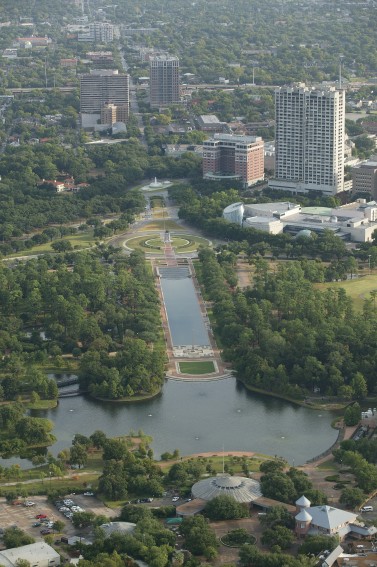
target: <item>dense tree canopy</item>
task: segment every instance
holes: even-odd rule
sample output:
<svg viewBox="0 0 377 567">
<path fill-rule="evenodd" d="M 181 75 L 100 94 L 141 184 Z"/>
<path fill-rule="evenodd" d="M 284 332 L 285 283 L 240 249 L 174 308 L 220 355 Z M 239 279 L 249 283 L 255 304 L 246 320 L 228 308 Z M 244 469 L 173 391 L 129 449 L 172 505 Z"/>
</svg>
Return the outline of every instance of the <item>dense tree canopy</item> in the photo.
<svg viewBox="0 0 377 567">
<path fill-rule="evenodd" d="M 237 519 L 245 517 L 248 517 L 248 506 L 238 502 L 231 496 L 224 494 L 225 495 L 220 495 L 207 502 L 203 514 L 212 520 L 226 520 Z"/>
<path fill-rule="evenodd" d="M 210 250 L 201 250 L 200 255 L 200 272 L 208 298 L 214 301 L 213 311 L 216 323 L 216 330 L 224 347 L 224 355 L 232 362 L 238 373 L 239 379 L 250 385 L 296 397 L 300 397 L 307 392 L 319 391 L 324 395 L 335 395 L 347 399 L 375 391 L 376 385 L 374 369 L 377 342 L 377 320 L 375 311 L 366 304 L 364 313 L 355 313 L 351 301 L 342 288 L 318 291 L 305 275 L 305 271 L 296 261 L 279 264 L 275 272 L 270 271 L 267 263 L 263 260 L 255 259 L 254 287 L 242 291 L 230 289 L 226 282 L 233 267 L 226 263 L 226 270 L 220 263 L 221 256 L 217 258 Z"/>
</svg>

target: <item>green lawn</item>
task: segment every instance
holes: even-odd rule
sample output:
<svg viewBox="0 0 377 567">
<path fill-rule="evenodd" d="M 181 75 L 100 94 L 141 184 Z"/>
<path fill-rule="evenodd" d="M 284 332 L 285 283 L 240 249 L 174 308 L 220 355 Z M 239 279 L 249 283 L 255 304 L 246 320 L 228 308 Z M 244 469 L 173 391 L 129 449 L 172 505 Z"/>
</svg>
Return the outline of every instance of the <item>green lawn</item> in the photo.
<svg viewBox="0 0 377 567">
<path fill-rule="evenodd" d="M 165 229 L 174 230 L 178 230 L 183 228 L 180 225 L 174 221 L 170 220 L 167 219 L 163 220 L 154 219 L 154 220 L 140 228 L 139 231 L 146 232 L 144 231 L 155 230 L 161 230 Z"/>
<path fill-rule="evenodd" d="M 177 254 L 183 254 L 195 251 L 201 245 L 208 246 L 210 242 L 206 239 L 201 237 L 188 234 L 178 233 L 172 233 L 171 235 L 173 247 Z M 163 253 L 163 244 L 159 236 L 151 234 L 148 235 L 132 237 L 124 242 L 128 248 L 133 249 L 141 248 L 145 252 L 158 253 Z M 162 230 L 163 226 L 158 227 Z"/>
<path fill-rule="evenodd" d="M 74 249 L 82 249 L 87 248 L 93 246 L 95 239 L 93 235 L 93 230 L 91 229 L 90 231 L 80 232 L 80 233 L 62 238 L 63 241 L 69 241 Z M 19 257 L 40 254 L 55 252 L 51 246 L 51 242 L 35 246 L 30 249 L 26 249 L 19 252 L 13 253 L 8 256 L 13 257 Z"/>
<path fill-rule="evenodd" d="M 362 311 L 364 299 L 372 299 L 369 293 L 377 289 L 377 275 L 372 273 L 367 275 L 356 278 L 352 280 L 319 284 L 315 284 L 317 288 L 323 290 L 330 288 L 344 288 L 347 294 L 353 301 L 355 309 Z"/>
<path fill-rule="evenodd" d="M 183 361 L 179 363 L 180 372 L 186 374 L 191 374 L 196 375 L 207 374 L 215 372 L 215 367 L 212 361 Z"/>
</svg>

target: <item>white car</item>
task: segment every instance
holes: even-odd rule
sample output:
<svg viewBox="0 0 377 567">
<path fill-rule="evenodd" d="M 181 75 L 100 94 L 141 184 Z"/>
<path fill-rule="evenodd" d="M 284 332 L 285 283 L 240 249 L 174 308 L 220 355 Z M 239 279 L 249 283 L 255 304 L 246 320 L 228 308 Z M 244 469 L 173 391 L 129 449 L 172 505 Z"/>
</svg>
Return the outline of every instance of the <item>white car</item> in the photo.
<svg viewBox="0 0 377 567">
<path fill-rule="evenodd" d="M 24 506 L 29 507 L 35 506 L 35 502 L 31 501 L 26 501 L 24 504 Z"/>
<path fill-rule="evenodd" d="M 172 499 L 172 502 L 175 502 L 179 500 L 179 497 L 178 496 L 174 496 Z"/>
<path fill-rule="evenodd" d="M 82 495 L 87 496 L 94 496 L 94 493 L 92 492 L 84 492 L 84 494 Z"/>
</svg>

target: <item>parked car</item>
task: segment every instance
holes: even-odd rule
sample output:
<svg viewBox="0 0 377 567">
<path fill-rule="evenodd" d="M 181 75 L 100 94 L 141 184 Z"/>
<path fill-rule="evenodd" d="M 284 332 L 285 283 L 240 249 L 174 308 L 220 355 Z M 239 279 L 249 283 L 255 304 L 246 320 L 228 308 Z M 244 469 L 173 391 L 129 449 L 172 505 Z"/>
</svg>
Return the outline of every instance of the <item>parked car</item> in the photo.
<svg viewBox="0 0 377 567">
<path fill-rule="evenodd" d="M 31 501 L 26 501 L 24 504 L 25 507 L 30 507 L 35 506 L 35 502 Z"/>
<path fill-rule="evenodd" d="M 178 496 L 174 496 L 172 499 L 172 502 L 175 502 L 179 500 L 179 497 Z"/>
<path fill-rule="evenodd" d="M 48 516 L 45 514 L 38 514 L 34 517 L 37 519 L 46 519 Z"/>
<path fill-rule="evenodd" d="M 82 495 L 87 496 L 94 496 L 94 493 L 92 492 L 84 492 L 84 494 Z"/>
<path fill-rule="evenodd" d="M 41 529 L 40 532 L 43 535 L 48 535 L 54 532 L 53 531 L 53 530 L 49 528 L 43 528 L 45 529 Z"/>
<path fill-rule="evenodd" d="M 40 527 L 42 525 L 41 522 L 34 522 L 32 525 L 32 527 Z"/>
</svg>

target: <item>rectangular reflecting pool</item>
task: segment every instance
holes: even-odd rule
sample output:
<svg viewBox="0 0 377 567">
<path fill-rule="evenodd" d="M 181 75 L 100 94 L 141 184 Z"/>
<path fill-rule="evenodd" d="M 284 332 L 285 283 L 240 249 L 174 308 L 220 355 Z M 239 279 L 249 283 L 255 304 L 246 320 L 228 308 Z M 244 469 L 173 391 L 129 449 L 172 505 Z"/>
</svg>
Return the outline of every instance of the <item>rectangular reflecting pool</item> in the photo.
<svg viewBox="0 0 377 567">
<path fill-rule="evenodd" d="M 165 268 L 160 270 L 161 275 L 160 282 L 164 300 L 172 342 L 173 346 L 186 345 L 193 345 L 209 346 L 210 342 L 208 333 L 199 304 L 194 285 L 187 268 Z"/>
</svg>

